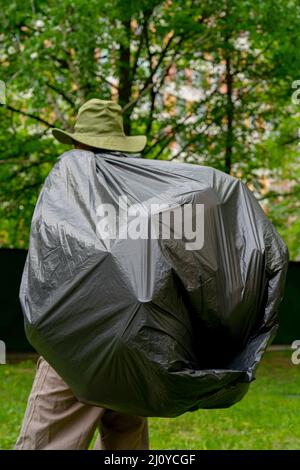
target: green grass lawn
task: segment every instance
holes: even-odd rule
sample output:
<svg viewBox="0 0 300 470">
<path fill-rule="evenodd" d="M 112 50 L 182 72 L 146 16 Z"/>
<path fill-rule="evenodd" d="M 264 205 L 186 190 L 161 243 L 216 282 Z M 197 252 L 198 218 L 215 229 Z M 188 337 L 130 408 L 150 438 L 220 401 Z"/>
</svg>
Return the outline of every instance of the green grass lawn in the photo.
<svg viewBox="0 0 300 470">
<path fill-rule="evenodd" d="M 175 418 L 150 418 L 150 435 L 151 449 L 300 449 L 300 366 L 292 365 L 290 359 L 291 351 L 268 351 L 257 373 L 257 380 L 251 384 L 250 391 L 241 402 L 229 409 L 217 410 L 201 410 Z M 20 426 L 34 375 L 35 364 L 31 359 L 17 364 L 10 364 L 0 367 L 0 449 L 11 449 L 16 439 Z"/>
</svg>

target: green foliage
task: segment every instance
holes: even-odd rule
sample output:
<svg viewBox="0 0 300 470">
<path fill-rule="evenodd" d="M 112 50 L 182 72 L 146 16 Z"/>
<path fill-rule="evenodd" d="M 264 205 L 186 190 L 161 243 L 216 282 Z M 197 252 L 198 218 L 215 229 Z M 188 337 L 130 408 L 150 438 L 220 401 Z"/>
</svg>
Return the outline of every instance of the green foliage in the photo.
<svg viewBox="0 0 300 470">
<path fill-rule="evenodd" d="M 204 2 L 197 0 L 135 0 L 106 2 L 102 0 L 63 0 L 57 8 L 57 2 L 40 0 L 9 1 L 0 0 L 0 79 L 6 83 L 7 103 L 0 107 L 0 216 L 0 242 L 2 246 L 27 247 L 30 220 L 41 185 L 57 158 L 66 148 L 54 142 L 50 132 L 52 127 L 60 127 L 71 131 L 78 107 L 86 100 L 94 97 L 111 98 L 112 92 L 126 108 L 124 118 L 126 133 L 147 133 L 148 143 L 144 153 L 145 158 L 174 159 L 213 166 L 243 179 L 255 193 L 289 245 L 291 257 L 295 259 L 300 256 L 297 240 L 299 236 L 299 162 L 298 129 L 300 125 L 298 105 L 292 104 L 292 84 L 300 71 L 299 0 L 266 0 L 262 3 L 251 0 L 208 0 Z"/>
</svg>

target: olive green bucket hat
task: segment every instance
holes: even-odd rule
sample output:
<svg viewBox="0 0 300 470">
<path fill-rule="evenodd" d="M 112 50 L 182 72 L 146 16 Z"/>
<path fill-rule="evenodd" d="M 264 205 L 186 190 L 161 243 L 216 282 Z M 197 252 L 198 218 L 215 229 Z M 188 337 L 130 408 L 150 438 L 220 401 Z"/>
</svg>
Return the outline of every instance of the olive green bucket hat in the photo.
<svg viewBox="0 0 300 470">
<path fill-rule="evenodd" d="M 122 109 L 120 105 L 113 101 L 95 99 L 91 99 L 81 106 L 78 113 L 73 133 L 68 132 L 55 128 L 52 131 L 53 136 L 59 141 L 65 144 L 74 144 L 74 141 L 94 147 L 109 150 L 114 150 L 128 152 L 138 152 L 142 151 L 146 144 L 146 136 L 141 135 L 137 136 L 129 136 L 125 135 L 123 127 Z"/>
</svg>

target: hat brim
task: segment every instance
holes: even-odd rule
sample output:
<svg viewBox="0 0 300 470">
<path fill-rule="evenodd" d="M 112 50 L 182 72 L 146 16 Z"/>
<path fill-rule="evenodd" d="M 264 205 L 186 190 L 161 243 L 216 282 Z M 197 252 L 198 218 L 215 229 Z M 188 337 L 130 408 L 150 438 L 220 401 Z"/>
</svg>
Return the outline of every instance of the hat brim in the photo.
<svg viewBox="0 0 300 470">
<path fill-rule="evenodd" d="M 60 129 L 55 128 L 51 130 L 53 135 L 59 142 L 66 144 L 72 145 L 76 141 L 83 144 L 100 149 L 121 151 L 128 152 L 139 152 L 143 150 L 145 146 L 147 141 L 146 136 L 141 135 L 139 136 L 122 136 L 118 135 L 102 136 L 94 136 L 90 134 L 76 133 L 69 133 L 64 131 Z"/>
</svg>

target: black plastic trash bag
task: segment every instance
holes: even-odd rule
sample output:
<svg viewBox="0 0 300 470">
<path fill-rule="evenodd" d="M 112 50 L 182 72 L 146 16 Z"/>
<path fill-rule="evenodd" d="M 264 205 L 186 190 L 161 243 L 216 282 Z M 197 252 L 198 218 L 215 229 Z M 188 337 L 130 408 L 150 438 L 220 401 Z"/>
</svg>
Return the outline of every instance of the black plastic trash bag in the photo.
<svg viewBox="0 0 300 470">
<path fill-rule="evenodd" d="M 32 221 L 29 252 L 24 270 L 20 292 L 27 336 L 31 343 L 62 377 L 80 401 L 131 414 L 146 416 L 174 416 L 200 408 L 227 407 L 239 401 L 246 393 L 262 355 L 277 329 L 277 309 L 282 298 L 288 259 L 287 248 L 251 193 L 241 181 L 209 167 L 144 159 L 118 153 L 102 153 L 74 150 L 62 155 L 48 176 L 39 197 Z M 195 208 L 200 207 L 199 239 L 193 244 L 190 236 L 174 237 L 180 230 L 176 214 L 187 206 L 192 207 L 192 223 L 197 222 Z M 154 236 L 149 227 L 165 228 L 169 216 L 171 237 Z M 121 217 L 131 207 L 127 225 Z M 123 236 L 130 222 L 130 237 Z M 145 220 L 149 220 L 148 230 L 143 229 Z M 134 217 L 139 211 L 144 214 Z"/>
</svg>

